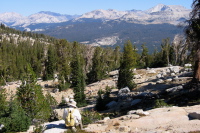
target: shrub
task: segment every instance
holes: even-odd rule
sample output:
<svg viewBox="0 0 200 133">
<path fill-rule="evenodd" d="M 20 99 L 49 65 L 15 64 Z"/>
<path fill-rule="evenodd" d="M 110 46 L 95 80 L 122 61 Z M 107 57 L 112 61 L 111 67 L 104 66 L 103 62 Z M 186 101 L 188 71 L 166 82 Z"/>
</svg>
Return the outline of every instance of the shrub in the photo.
<svg viewBox="0 0 200 133">
<path fill-rule="evenodd" d="M 113 100 L 110 98 L 110 93 L 112 88 L 111 88 L 107 86 L 106 88 L 106 92 L 105 92 L 101 90 L 98 91 L 98 96 L 95 108 L 97 111 L 102 111 L 107 109 L 106 104 L 107 104 Z"/>
<path fill-rule="evenodd" d="M 67 83 L 60 82 L 58 86 L 59 91 L 63 91 L 67 90 L 70 86 L 70 83 L 65 82 Z"/>
<path fill-rule="evenodd" d="M 158 108 L 162 107 L 171 106 L 166 103 L 161 99 L 156 99 L 154 105 L 153 109 L 154 108 Z"/>
<path fill-rule="evenodd" d="M 98 120 L 101 120 L 102 118 L 102 116 L 100 115 L 101 114 L 95 111 L 87 110 L 86 111 L 82 111 L 81 113 L 82 117 L 82 121 L 83 125 L 86 125 L 94 122 Z"/>
<path fill-rule="evenodd" d="M 43 133 L 45 131 L 46 127 L 41 125 L 36 125 L 36 127 L 34 129 L 33 133 Z"/>
<path fill-rule="evenodd" d="M 7 98 L 5 89 L 0 89 L 0 116 L 4 114 L 8 105 L 8 101 L 7 103 L 6 99 Z"/>
<path fill-rule="evenodd" d="M 6 113 L 2 116 L 1 115 L 0 122 L 1 123 L 5 125 L 5 132 L 18 132 L 27 131 L 27 130 L 29 127 L 31 122 L 29 117 L 27 116 L 25 111 L 21 107 L 17 101 L 16 99 L 12 101 L 10 101 L 9 108 Z"/>
<path fill-rule="evenodd" d="M 37 85 L 36 83 L 32 82 L 33 83 L 26 84 L 22 84 L 18 89 L 17 94 L 17 98 L 20 103 L 20 104 L 24 110 L 25 110 L 28 115 L 33 121 L 34 118 L 37 122 L 38 120 L 41 122 L 47 121 L 50 117 L 52 110 L 51 106 L 55 105 L 56 103 L 54 98 L 48 94 L 45 96 L 43 95 L 41 86 Z"/>
</svg>

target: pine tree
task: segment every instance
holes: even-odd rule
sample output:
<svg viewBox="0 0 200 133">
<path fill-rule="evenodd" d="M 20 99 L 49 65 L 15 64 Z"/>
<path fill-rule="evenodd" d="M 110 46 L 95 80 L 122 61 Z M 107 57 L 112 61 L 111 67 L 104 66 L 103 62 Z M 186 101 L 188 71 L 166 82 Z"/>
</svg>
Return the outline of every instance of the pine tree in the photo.
<svg viewBox="0 0 200 133">
<path fill-rule="evenodd" d="M 168 66 L 170 63 L 170 51 L 171 47 L 169 38 L 165 39 L 162 40 L 162 45 L 161 45 L 163 56 L 162 55 L 162 60 L 165 61 L 165 66 Z"/>
<path fill-rule="evenodd" d="M 88 75 L 88 78 L 90 83 L 93 82 L 99 81 L 104 78 L 106 77 L 106 63 L 105 58 L 106 54 L 104 57 L 103 53 L 104 54 L 103 48 L 99 47 L 96 47 L 92 61 L 93 65 L 92 63 L 92 69 Z"/>
<path fill-rule="evenodd" d="M 57 59 L 58 60 L 57 63 L 57 70 L 59 74 L 59 77 L 64 86 L 68 86 L 65 84 L 68 84 L 70 81 L 71 69 L 70 65 L 72 56 L 72 45 L 71 47 L 70 43 L 63 39 L 62 39 L 57 42 L 56 43 L 55 48 L 56 46 Z"/>
<path fill-rule="evenodd" d="M 86 101 L 85 98 L 86 98 L 84 93 L 85 87 L 85 77 L 83 69 L 84 65 L 84 60 L 81 55 L 80 51 L 80 47 L 78 43 L 76 42 L 74 42 L 73 47 L 74 50 L 72 64 L 71 62 L 72 76 L 71 74 L 72 87 L 74 88 L 74 92 L 75 94 L 74 98 L 77 103 L 77 106 L 84 106 L 86 105 Z"/>
<path fill-rule="evenodd" d="M 127 86 L 128 87 L 131 89 L 132 89 L 136 86 L 133 80 L 133 76 L 134 76 L 133 70 L 136 65 L 136 56 L 133 55 L 136 55 L 131 42 L 129 40 L 125 45 L 124 43 L 124 48 L 123 55 L 120 67 L 119 74 L 118 83 L 117 85 L 119 89 L 120 89 Z"/>
<path fill-rule="evenodd" d="M 200 82 L 200 37 L 199 39 L 200 33 L 200 10 L 199 12 L 200 8 L 200 0 L 194 0 L 192 5 L 192 9 L 193 8 L 191 13 L 190 20 L 188 20 L 188 26 L 186 28 L 187 42 L 189 42 L 190 46 L 189 44 L 189 49 L 191 49 L 191 51 L 194 51 L 194 60 L 195 64 L 194 67 L 193 82 Z"/>
<path fill-rule="evenodd" d="M 6 93 L 4 89 L 3 89 L 1 90 L 0 91 L 0 123 L 4 125 L 3 131 L 1 130 L 3 132 L 18 132 L 27 131 L 30 125 L 30 120 L 26 113 L 20 105 L 16 98 L 12 96 L 11 97 L 9 102 L 6 98 Z"/>
<path fill-rule="evenodd" d="M 2 115 L 4 115 L 7 109 L 8 105 L 8 103 L 6 99 L 7 98 L 6 91 L 5 89 L 0 89 L 0 104 L 1 102 L 0 107 L 0 117 L 1 119 Z"/>
<path fill-rule="evenodd" d="M 121 53 L 120 52 L 120 48 L 121 47 L 117 46 L 114 51 L 114 57 L 115 69 L 119 68 L 120 64 Z"/>
<path fill-rule="evenodd" d="M 45 64 L 46 68 L 45 75 L 44 73 L 44 78 L 42 79 L 46 80 L 49 80 L 54 78 L 54 74 L 56 65 L 56 55 L 54 49 L 55 48 L 51 45 L 49 45 L 47 55 L 47 60 Z"/>
<path fill-rule="evenodd" d="M 10 115 L 4 119 L 6 131 L 9 132 L 23 132 L 28 130 L 31 123 L 31 119 L 26 115 L 26 113 L 20 105 L 16 99 L 15 99 L 11 101 L 10 102 L 8 115 Z"/>
<path fill-rule="evenodd" d="M 31 119 L 31 120 L 35 118 L 35 119 L 39 119 L 43 122 L 48 120 L 51 114 L 52 110 L 49 103 L 49 99 L 43 95 L 42 88 L 41 86 L 36 84 L 36 76 L 29 64 L 27 68 L 27 73 L 26 77 L 23 81 L 22 85 L 17 89 L 17 94 L 16 92 L 17 99 L 19 102 L 21 106 L 26 113 Z M 51 99 L 50 101 L 52 101 Z"/>
<path fill-rule="evenodd" d="M 142 46 L 141 60 L 143 63 L 143 67 L 146 67 L 144 68 L 149 67 L 150 62 L 149 58 L 148 49 L 145 45 L 146 44 L 142 44 L 141 48 Z"/>
</svg>

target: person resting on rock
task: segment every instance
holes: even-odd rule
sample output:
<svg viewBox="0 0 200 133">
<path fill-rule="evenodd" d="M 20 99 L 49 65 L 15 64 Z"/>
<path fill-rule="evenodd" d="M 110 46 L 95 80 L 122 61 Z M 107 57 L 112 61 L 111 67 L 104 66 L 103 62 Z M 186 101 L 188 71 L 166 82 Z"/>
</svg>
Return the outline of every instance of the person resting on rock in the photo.
<svg viewBox="0 0 200 133">
<path fill-rule="evenodd" d="M 67 101 L 68 108 L 65 108 L 63 114 L 63 119 L 65 120 L 65 124 L 67 128 L 71 129 L 76 132 L 77 129 L 75 128 L 78 126 L 82 129 L 81 115 L 78 109 L 77 108 L 76 103 L 73 99 L 69 99 L 69 102 Z"/>
</svg>

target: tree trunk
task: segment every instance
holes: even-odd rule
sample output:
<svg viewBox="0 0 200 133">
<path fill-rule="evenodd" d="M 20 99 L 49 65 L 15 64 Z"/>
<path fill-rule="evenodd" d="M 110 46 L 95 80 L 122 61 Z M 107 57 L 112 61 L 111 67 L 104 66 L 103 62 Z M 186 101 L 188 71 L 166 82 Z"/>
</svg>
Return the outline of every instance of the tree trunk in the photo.
<svg viewBox="0 0 200 133">
<path fill-rule="evenodd" d="M 200 80 L 200 49 L 197 50 L 197 55 L 195 63 L 194 70 L 193 80 L 197 82 L 199 82 Z"/>
</svg>

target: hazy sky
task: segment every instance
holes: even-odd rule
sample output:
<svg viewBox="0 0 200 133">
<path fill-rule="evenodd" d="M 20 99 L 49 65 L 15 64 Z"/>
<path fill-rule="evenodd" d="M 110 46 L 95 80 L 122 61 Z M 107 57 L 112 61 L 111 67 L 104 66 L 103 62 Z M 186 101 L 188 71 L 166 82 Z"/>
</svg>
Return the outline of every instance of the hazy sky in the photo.
<svg viewBox="0 0 200 133">
<path fill-rule="evenodd" d="M 67 14 L 72 15 L 76 14 L 79 15 L 98 9 L 106 9 L 104 10 L 111 9 L 115 9 L 120 11 L 133 10 L 131 9 L 142 10 L 146 10 L 158 4 L 173 5 L 181 5 L 189 9 L 191 8 L 191 3 L 192 5 L 193 0 L 2 0 L 0 3 L 0 13 L 9 12 L 16 12 L 22 14 L 23 16 L 27 16 L 36 13 L 40 11 L 50 11 L 63 14 Z"/>
</svg>

